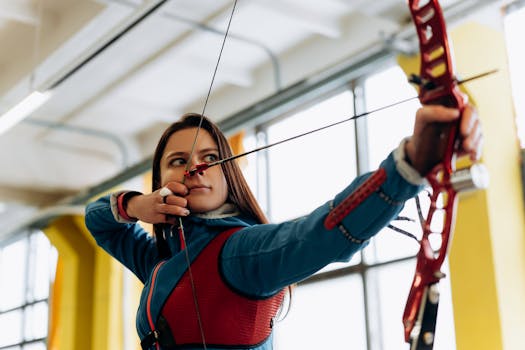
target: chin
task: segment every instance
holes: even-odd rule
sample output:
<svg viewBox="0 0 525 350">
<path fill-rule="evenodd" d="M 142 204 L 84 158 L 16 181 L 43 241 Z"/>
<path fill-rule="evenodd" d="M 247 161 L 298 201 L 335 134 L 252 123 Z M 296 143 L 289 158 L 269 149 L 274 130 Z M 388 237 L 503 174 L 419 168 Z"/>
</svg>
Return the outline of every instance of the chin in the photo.
<svg viewBox="0 0 525 350">
<path fill-rule="evenodd" d="M 204 213 L 212 211 L 220 207 L 220 205 L 210 205 L 210 203 L 199 203 L 193 204 L 189 203 L 188 206 L 190 212 L 195 213 Z"/>
<path fill-rule="evenodd" d="M 193 213 L 206 213 L 215 210 L 219 208 L 226 202 L 226 198 L 215 196 L 191 194 L 185 198 L 188 200 L 188 209 Z"/>
</svg>

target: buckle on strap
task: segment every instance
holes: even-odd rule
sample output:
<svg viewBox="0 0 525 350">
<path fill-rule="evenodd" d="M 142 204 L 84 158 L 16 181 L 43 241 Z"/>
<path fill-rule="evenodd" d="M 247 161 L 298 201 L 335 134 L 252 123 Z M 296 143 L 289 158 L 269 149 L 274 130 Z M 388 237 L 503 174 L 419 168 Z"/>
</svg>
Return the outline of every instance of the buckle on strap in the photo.
<svg viewBox="0 0 525 350">
<path fill-rule="evenodd" d="M 159 341 L 160 335 L 159 331 L 158 330 L 154 330 L 151 332 L 142 339 L 140 343 L 143 350 L 149 350 L 153 345 Z"/>
</svg>

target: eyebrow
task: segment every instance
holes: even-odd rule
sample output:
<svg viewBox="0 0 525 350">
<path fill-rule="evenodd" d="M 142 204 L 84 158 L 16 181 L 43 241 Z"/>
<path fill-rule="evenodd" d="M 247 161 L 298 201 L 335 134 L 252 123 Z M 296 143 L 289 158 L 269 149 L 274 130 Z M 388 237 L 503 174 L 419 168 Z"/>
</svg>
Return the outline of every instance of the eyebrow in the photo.
<svg viewBox="0 0 525 350">
<path fill-rule="evenodd" d="M 203 153 L 206 153 L 211 151 L 216 152 L 218 153 L 219 151 L 217 147 L 209 147 L 207 148 L 206 148 L 196 151 L 201 154 Z"/>
<path fill-rule="evenodd" d="M 167 153 L 164 157 L 164 159 L 166 159 L 174 157 L 178 157 L 188 155 L 188 152 L 180 151 L 176 151 L 178 152 L 171 152 Z"/>
<path fill-rule="evenodd" d="M 185 156 L 189 155 L 189 152 L 181 151 L 177 151 L 175 152 L 171 152 L 167 153 L 165 157 L 163 158 L 167 159 L 173 157 L 178 157 Z M 219 153 L 219 151 L 217 147 L 207 147 L 209 148 L 205 148 L 195 151 L 200 154 L 209 152 L 211 151 Z"/>
</svg>

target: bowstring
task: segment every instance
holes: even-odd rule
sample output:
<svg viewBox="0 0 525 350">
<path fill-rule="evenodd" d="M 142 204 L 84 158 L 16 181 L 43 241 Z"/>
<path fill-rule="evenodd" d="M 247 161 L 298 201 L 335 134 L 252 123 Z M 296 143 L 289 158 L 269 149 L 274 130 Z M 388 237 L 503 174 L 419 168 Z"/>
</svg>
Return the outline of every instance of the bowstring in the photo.
<svg viewBox="0 0 525 350">
<path fill-rule="evenodd" d="M 367 116 L 396 106 L 402 104 L 418 99 L 420 96 L 412 96 L 359 114 L 356 114 L 352 116 L 317 128 L 312 130 L 283 139 L 251 150 L 206 164 L 206 169 L 246 156 L 253 153 L 257 152 L 303 137 L 341 124 Z M 462 80 L 457 80 L 457 84 L 461 85 L 468 82 L 488 76 L 497 72 L 497 69 L 493 69 L 467 78 Z M 197 167 L 191 170 L 187 166 L 186 173 L 192 176 L 199 171 Z"/>
<path fill-rule="evenodd" d="M 192 144 L 190 153 L 185 168 L 185 173 L 190 169 L 192 156 L 193 156 L 205 113 L 211 93 L 219 66 L 224 49 L 237 3 L 237 0 L 234 0 L 234 2 L 228 22 L 214 70 L 202 110 L 194 139 Z M 192 290 L 193 300 L 197 318 L 203 349 L 207 349 L 203 325 L 194 280 L 191 268 L 191 264 L 189 255 L 188 246 L 186 243 L 186 238 L 182 219 L 179 215 L 178 219 L 179 225 L 179 233 L 185 248 L 185 257 L 188 269 L 188 273 Z M 185 183 L 186 176 L 184 174 L 181 184 Z"/>
</svg>

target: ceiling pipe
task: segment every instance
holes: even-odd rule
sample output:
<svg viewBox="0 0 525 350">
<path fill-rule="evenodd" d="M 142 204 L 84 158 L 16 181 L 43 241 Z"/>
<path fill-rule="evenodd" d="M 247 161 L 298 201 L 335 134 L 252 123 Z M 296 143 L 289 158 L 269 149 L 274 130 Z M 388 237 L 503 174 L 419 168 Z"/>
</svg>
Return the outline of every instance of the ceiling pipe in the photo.
<svg viewBox="0 0 525 350">
<path fill-rule="evenodd" d="M 122 139 L 115 134 L 109 132 L 97 130 L 89 128 L 77 126 L 74 126 L 58 122 L 55 122 L 37 119 L 27 119 L 23 122 L 37 126 L 48 128 L 54 130 L 60 130 L 82 134 L 105 139 L 115 144 L 120 152 L 121 156 L 120 158 L 122 167 L 125 168 L 130 165 L 128 149 Z"/>
<path fill-rule="evenodd" d="M 228 39 L 233 39 L 246 44 L 257 47 L 266 53 L 270 59 L 272 66 L 276 91 L 280 91 L 282 88 L 281 70 L 279 60 L 276 54 L 268 47 L 262 43 L 237 34 L 229 33 L 228 35 Z M 226 32 L 197 21 L 173 14 L 166 11 L 161 14 L 164 17 L 179 22 L 185 23 L 191 26 L 191 27 L 215 34 L 224 37 Z M 135 8 L 135 4 L 127 0 L 106 0 L 106 2 L 119 4 Z"/>
<path fill-rule="evenodd" d="M 107 49 L 153 13 L 159 10 L 168 0 L 153 0 L 148 2 L 144 2 L 135 12 L 117 26 L 109 35 L 93 48 L 89 49 L 74 62 L 69 65 L 65 72 L 48 80 L 43 87 L 45 89 L 54 89 Z"/>
</svg>

